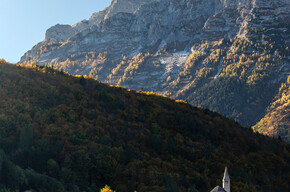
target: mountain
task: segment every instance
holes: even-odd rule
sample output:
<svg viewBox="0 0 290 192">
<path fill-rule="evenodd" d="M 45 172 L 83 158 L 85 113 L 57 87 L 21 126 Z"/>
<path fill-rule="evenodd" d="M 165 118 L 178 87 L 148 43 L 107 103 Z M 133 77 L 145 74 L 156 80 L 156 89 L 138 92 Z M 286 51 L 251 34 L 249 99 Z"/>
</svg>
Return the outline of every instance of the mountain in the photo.
<svg viewBox="0 0 290 192">
<path fill-rule="evenodd" d="M 242 128 L 232 120 L 224 118 L 218 114 L 150 93 L 138 93 L 120 88 L 114 88 L 83 77 L 75 78 L 49 68 L 34 65 L 28 69 L 3 63 L 0 66 L 1 89 L 0 93 L 1 135 L 1 154 L 0 163 L 2 168 L 1 183 L 12 190 L 19 188 L 23 190 L 32 188 L 36 190 L 53 191 L 68 190 L 72 191 L 85 190 L 95 190 L 105 184 L 109 184 L 119 191 L 137 190 L 142 191 L 170 191 L 171 188 L 183 190 L 196 189 L 200 191 L 207 191 L 217 184 L 216 178 L 220 178 L 225 165 L 229 166 L 232 171 L 232 180 L 233 189 L 249 191 L 287 191 L 288 186 L 286 176 L 289 169 L 289 146 L 258 134 L 254 134 L 251 130 Z M 275 179 L 269 183 L 273 175 Z"/>
<path fill-rule="evenodd" d="M 56 25 L 47 31 L 45 40 L 36 45 L 22 57 L 20 63 L 27 64 L 36 63 L 54 67 L 74 75 L 78 74 L 91 76 L 103 82 L 126 87 L 131 89 L 153 91 L 172 98 L 186 100 L 190 103 L 222 113 L 228 117 L 233 118 L 244 126 L 253 126 L 265 116 L 282 83 L 286 81 L 289 75 L 290 56 L 290 2 L 286 0 L 202 0 L 158 0 L 144 1 L 114 0 L 110 6 L 102 12 L 96 13 L 88 20 L 83 21 L 73 26 Z M 286 123 L 286 130 L 290 127 Z"/>
<path fill-rule="evenodd" d="M 226 165 L 231 172 L 231 185 L 233 191 L 289 191 L 289 145 L 254 132 L 250 129 L 243 128 L 234 121 L 209 110 L 194 107 L 182 101 L 176 101 L 162 96 L 147 92 L 138 92 L 104 84 L 83 76 L 74 77 L 48 67 L 34 65 L 29 67 L 23 67 L 0 62 L 0 188 L 12 191 L 23 191 L 27 190 L 42 191 L 97 191 L 107 184 L 111 186 L 118 191 L 123 192 L 136 190 L 141 192 L 156 191 L 208 191 L 219 183 Z"/>
<path fill-rule="evenodd" d="M 52 43 L 60 42 L 64 42 L 66 41 L 77 33 L 82 32 L 82 30 L 87 30 L 99 24 L 106 19 L 111 17 L 119 13 L 132 13 L 142 6 L 143 5 L 154 1 L 156 0 L 146 0 L 142 1 L 134 0 L 113 0 L 110 6 L 104 10 L 100 12 L 94 13 L 89 20 L 84 20 L 72 26 L 68 25 L 56 25 L 47 30 L 45 38 L 45 44 Z"/>
</svg>

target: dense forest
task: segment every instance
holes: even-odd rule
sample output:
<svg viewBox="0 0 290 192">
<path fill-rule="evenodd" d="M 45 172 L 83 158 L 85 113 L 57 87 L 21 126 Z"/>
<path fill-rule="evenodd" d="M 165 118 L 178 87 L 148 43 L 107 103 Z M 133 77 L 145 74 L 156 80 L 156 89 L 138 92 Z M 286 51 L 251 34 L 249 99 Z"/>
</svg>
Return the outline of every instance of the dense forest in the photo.
<svg viewBox="0 0 290 192">
<path fill-rule="evenodd" d="M 149 92 L 138 92 L 104 84 L 85 76 L 79 76 L 75 77 L 49 67 L 35 65 L 23 67 L 9 64 L 1 60 L 0 65 L 0 188 L 4 191 L 98 191 L 107 184 L 118 192 L 127 192 L 132 191 L 145 192 L 156 191 L 161 192 L 196 191 L 205 192 L 220 184 L 225 166 L 229 169 L 231 180 L 232 191 L 266 192 L 279 191 L 289 191 L 290 155 L 290 145 L 254 132 L 250 129 L 242 127 L 233 120 L 224 117 L 217 113 L 190 105 L 183 101 L 177 101 Z M 111 191 L 105 187 L 102 191 Z"/>
</svg>

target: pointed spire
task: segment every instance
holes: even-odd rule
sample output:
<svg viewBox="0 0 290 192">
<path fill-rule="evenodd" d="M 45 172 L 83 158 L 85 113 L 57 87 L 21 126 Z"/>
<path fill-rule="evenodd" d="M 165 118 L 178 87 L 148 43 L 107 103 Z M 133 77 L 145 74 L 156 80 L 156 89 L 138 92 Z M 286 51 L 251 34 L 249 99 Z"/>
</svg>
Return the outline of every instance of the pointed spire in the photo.
<svg viewBox="0 0 290 192">
<path fill-rule="evenodd" d="M 227 168 L 226 166 L 225 169 L 223 180 L 230 180 Z"/>
<path fill-rule="evenodd" d="M 225 167 L 225 170 L 223 180 L 223 187 L 226 192 L 230 192 L 230 180 L 227 167 Z"/>
</svg>

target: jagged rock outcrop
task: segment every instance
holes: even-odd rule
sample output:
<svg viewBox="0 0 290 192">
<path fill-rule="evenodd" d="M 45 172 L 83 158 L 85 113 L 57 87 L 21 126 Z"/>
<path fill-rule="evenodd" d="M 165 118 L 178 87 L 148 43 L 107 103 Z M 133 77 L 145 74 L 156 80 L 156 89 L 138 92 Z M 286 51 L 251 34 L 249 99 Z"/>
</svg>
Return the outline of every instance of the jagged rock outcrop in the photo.
<svg viewBox="0 0 290 192">
<path fill-rule="evenodd" d="M 113 0 L 110 6 L 104 10 L 93 14 L 89 20 L 83 20 L 79 22 L 72 26 L 68 25 L 62 25 L 58 24 L 54 26 L 47 30 L 46 35 L 45 42 L 64 42 L 77 33 L 89 28 L 95 25 L 99 24 L 103 21 L 113 16 L 118 13 L 132 13 L 142 6 L 142 5 L 158 0 L 145 0 L 141 1 L 137 0 Z"/>
<path fill-rule="evenodd" d="M 46 31 L 45 40 L 47 42 L 64 42 L 70 37 L 74 34 L 76 33 L 76 31 L 72 26 L 68 25 L 60 25 L 58 24 L 50 28 Z"/>
<path fill-rule="evenodd" d="M 234 118 L 244 125 L 249 126 L 253 125 L 265 115 L 267 106 L 271 103 L 281 84 L 287 77 L 289 73 L 290 55 L 289 49 L 290 43 L 290 3 L 286 0 L 175 0 L 150 0 L 146 1 L 128 0 L 114 0 L 108 8 L 101 12 L 95 14 L 87 21 L 83 21 L 72 26 L 58 26 L 48 30 L 48 37 L 54 37 L 40 43 L 22 57 L 20 62 L 26 64 L 35 62 L 39 64 L 52 65 L 69 73 L 76 74 L 90 75 L 101 81 L 119 85 L 138 90 L 143 89 L 157 92 L 175 98 L 187 100 L 193 104 L 209 108 Z"/>
</svg>

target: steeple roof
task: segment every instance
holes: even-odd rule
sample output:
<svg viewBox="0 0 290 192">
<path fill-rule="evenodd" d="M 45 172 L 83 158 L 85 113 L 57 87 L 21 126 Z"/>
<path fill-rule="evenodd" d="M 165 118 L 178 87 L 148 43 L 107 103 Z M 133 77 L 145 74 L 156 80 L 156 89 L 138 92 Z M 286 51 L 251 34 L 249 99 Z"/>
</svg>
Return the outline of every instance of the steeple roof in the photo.
<svg viewBox="0 0 290 192">
<path fill-rule="evenodd" d="M 210 191 L 212 192 L 226 192 L 222 187 L 218 186 L 215 187 L 215 188 Z"/>
<path fill-rule="evenodd" d="M 230 180 L 227 168 L 226 166 L 225 169 L 223 180 Z"/>
</svg>

